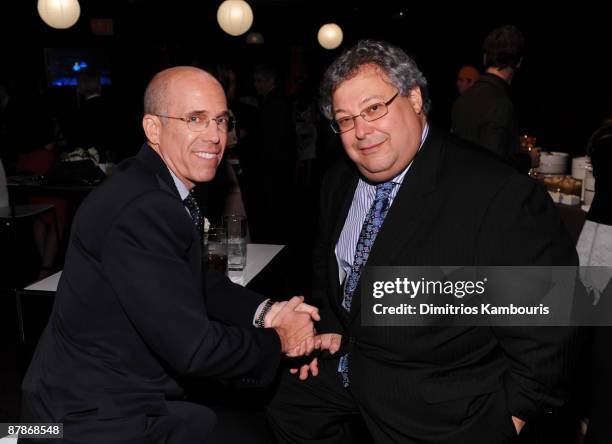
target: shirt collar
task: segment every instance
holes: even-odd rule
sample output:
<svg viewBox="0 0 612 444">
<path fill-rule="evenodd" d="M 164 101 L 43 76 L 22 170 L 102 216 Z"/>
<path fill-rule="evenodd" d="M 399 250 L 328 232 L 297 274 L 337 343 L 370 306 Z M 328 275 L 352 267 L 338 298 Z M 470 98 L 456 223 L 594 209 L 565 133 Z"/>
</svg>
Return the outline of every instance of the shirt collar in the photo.
<svg viewBox="0 0 612 444">
<path fill-rule="evenodd" d="M 181 200 L 183 200 L 188 196 L 190 191 L 189 191 L 185 185 L 175 174 L 170 168 L 168 168 L 176 187 L 179 193 Z"/>
</svg>

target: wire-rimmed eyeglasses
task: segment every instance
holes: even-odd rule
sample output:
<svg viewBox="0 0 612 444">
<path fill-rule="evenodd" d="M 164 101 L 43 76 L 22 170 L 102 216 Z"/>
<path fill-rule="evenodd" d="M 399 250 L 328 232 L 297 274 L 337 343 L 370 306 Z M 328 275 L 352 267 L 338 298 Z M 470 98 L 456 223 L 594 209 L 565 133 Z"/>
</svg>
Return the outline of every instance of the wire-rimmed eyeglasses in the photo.
<svg viewBox="0 0 612 444">
<path fill-rule="evenodd" d="M 235 124 L 235 120 L 231 115 L 227 114 L 213 118 L 204 113 L 195 113 L 185 117 L 179 117 L 156 114 L 153 114 L 159 117 L 184 121 L 189 129 L 194 132 L 201 132 L 208 128 L 211 121 L 215 121 L 219 130 L 226 133 L 232 131 Z"/>
<path fill-rule="evenodd" d="M 395 99 L 399 95 L 399 91 L 386 102 L 378 102 L 369 105 L 358 114 L 353 116 L 345 116 L 331 121 L 330 124 L 333 131 L 339 134 L 349 131 L 355 127 L 355 119 L 358 117 L 362 117 L 366 122 L 371 122 L 381 118 L 388 114 L 388 107 Z"/>
</svg>

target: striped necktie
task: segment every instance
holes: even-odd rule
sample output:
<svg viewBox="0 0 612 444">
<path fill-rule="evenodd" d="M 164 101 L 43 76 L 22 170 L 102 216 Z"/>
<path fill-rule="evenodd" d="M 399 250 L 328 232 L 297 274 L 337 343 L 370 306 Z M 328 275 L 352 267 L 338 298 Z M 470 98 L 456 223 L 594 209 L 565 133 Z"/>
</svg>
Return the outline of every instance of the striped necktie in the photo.
<svg viewBox="0 0 612 444">
<path fill-rule="evenodd" d="M 358 284 L 361 272 L 366 262 L 379 230 L 382 225 L 388 211 L 390 201 L 389 197 L 394 187 L 395 183 L 391 182 L 386 182 L 381 184 L 376 185 L 376 192 L 374 200 L 366 216 L 357 243 L 352 268 L 345 282 L 342 306 L 348 311 L 350 311 L 353 294 Z"/>
<path fill-rule="evenodd" d="M 396 183 L 392 182 L 386 182 L 381 184 L 376 185 L 376 192 L 374 200 L 369 210 L 363 223 L 356 247 L 353 263 L 349 274 L 345 281 L 342 305 L 347 311 L 350 311 L 353 294 L 358 284 L 361 272 L 366 263 L 378 233 L 383 223 L 388 211 L 390 203 L 390 195 Z M 348 368 L 348 353 L 340 358 L 338 369 L 342 376 L 343 386 L 349 387 Z"/>
</svg>

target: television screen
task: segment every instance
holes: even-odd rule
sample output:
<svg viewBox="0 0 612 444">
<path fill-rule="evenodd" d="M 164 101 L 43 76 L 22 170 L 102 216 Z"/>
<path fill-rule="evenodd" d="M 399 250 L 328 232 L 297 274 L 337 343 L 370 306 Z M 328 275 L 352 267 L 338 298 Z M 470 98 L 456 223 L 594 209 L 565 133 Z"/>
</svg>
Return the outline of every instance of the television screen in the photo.
<svg viewBox="0 0 612 444">
<path fill-rule="evenodd" d="M 93 73 L 100 76 L 101 85 L 108 85 L 112 84 L 110 72 L 111 59 L 109 51 L 104 48 L 77 49 L 73 48 L 45 48 L 45 61 L 47 74 L 48 84 L 53 87 L 76 86 L 79 74 L 83 72 Z"/>
</svg>

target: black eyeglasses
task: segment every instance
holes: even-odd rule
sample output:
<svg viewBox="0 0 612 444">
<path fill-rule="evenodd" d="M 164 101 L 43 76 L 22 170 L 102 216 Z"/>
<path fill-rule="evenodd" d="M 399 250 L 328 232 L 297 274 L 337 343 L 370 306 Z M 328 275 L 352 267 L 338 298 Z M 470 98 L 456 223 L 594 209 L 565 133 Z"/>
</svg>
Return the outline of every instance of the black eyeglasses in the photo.
<svg viewBox="0 0 612 444">
<path fill-rule="evenodd" d="M 340 134 L 349 131 L 355 127 L 355 119 L 358 117 L 362 117 L 365 121 L 370 122 L 374 121 L 383 117 L 389 112 L 388 107 L 395 99 L 399 94 L 399 90 L 395 95 L 385 102 L 376 103 L 369 105 L 358 114 L 353 116 L 347 116 L 336 119 L 330 122 L 331 127 L 334 132 Z"/>
<path fill-rule="evenodd" d="M 235 125 L 235 120 L 231 115 L 227 114 L 219 117 L 213 118 L 204 113 L 195 113 L 187 117 L 176 117 L 164 115 L 154 114 L 159 117 L 184 121 L 189 129 L 194 132 L 201 132 L 208 128 L 211 121 L 215 121 L 219 130 L 226 133 L 232 131 Z"/>
</svg>

